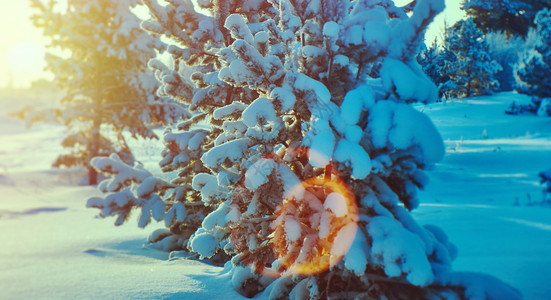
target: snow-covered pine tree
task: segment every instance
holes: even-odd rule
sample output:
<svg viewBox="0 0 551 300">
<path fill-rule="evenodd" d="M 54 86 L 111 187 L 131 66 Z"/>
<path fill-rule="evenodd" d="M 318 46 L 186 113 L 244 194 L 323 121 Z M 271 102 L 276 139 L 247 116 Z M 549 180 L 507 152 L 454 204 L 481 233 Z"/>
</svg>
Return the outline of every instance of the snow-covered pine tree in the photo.
<svg viewBox="0 0 551 300">
<path fill-rule="evenodd" d="M 445 98 L 456 98 L 490 94 L 499 89 L 499 83 L 495 78 L 495 74 L 503 68 L 488 54 L 489 47 L 485 40 L 482 31 L 476 27 L 471 18 L 465 20 L 461 20 L 446 30 L 444 42 L 444 55 L 453 58 L 445 61 L 444 75 L 450 79 L 442 85 L 440 89 Z"/>
<path fill-rule="evenodd" d="M 163 158 L 159 163 L 163 172 L 177 175 L 175 179 L 168 181 L 149 172 L 140 176 L 142 170 L 124 163 L 116 156 L 94 159 L 91 164 L 100 172 L 110 177 L 99 185 L 100 190 L 109 194 L 104 197 L 96 197 L 89 199 L 87 206 L 101 209 L 100 216 L 117 216 L 116 225 L 124 224 L 133 209 L 139 210 L 138 227 L 146 227 L 152 220 L 164 220 L 167 230 L 158 230 L 152 233 L 148 240 L 155 247 L 169 251 L 185 249 L 190 245 L 189 238 L 204 222 L 205 216 L 216 209 L 230 190 L 219 187 L 217 179 L 202 162 L 201 157 L 217 144 L 225 142 L 221 133 L 243 130 L 244 125 L 237 122 L 223 122 L 222 118 L 227 118 L 240 113 L 245 108 L 234 100 L 251 91 L 233 87 L 218 79 L 219 59 L 216 52 L 224 46 L 225 40 L 218 28 L 223 28 L 223 16 L 204 14 L 208 11 L 214 12 L 219 5 L 231 5 L 222 3 L 199 2 L 196 7 L 191 1 L 167 1 L 169 5 L 161 6 L 156 0 L 145 1 L 152 18 L 142 23 L 142 27 L 155 36 L 162 36 L 173 43 L 167 48 L 171 61 L 167 64 L 157 59 L 149 60 L 149 66 L 162 83 L 157 92 L 158 96 L 174 98 L 190 111 L 190 117 L 177 126 L 175 133 L 170 127 L 165 131 L 163 141 L 166 147 L 162 153 Z M 266 3 L 251 3 L 242 8 L 253 16 L 272 6 Z M 214 251 L 207 256 L 224 259 L 225 253 L 221 251 Z M 228 172 L 225 180 L 237 180 L 232 173 Z M 232 107 L 216 110 L 231 102 L 236 102 Z M 218 241 L 223 239 L 227 231 L 221 231 Z"/>
<path fill-rule="evenodd" d="M 544 185 L 542 201 L 544 204 L 549 203 L 551 202 L 551 199 L 548 199 L 550 194 L 551 194 L 551 168 L 541 172 L 539 175 L 541 179 L 541 184 L 543 184 Z"/>
<path fill-rule="evenodd" d="M 54 0 L 44 3 L 40 0 L 32 0 L 32 6 L 38 11 L 32 18 L 35 26 L 43 29 L 45 35 L 50 38 L 50 47 L 52 51 L 47 55 L 48 68 L 55 76 L 55 82 L 65 94 L 60 109 L 33 112 L 26 117 L 30 123 L 47 119 L 64 124 L 67 128 L 67 135 L 61 144 L 71 151 L 59 156 L 54 163 L 55 167 L 81 165 L 89 168 L 89 184 L 97 184 L 97 172 L 88 164 L 93 157 L 105 156 L 117 151 L 127 162 L 133 162 L 133 156 L 125 141 L 122 133 L 126 130 L 134 136 L 157 138 L 150 125 L 163 124 L 180 118 L 183 111 L 175 102 L 168 98 L 161 98 L 154 95 L 158 85 L 153 74 L 147 67 L 147 61 L 156 56 L 156 52 L 163 49 L 164 44 L 141 29 L 139 25 L 141 20 L 130 10 L 141 2 L 137 0 L 102 0 L 98 1 L 68 0 L 64 12 Z"/>
<path fill-rule="evenodd" d="M 550 116 L 551 114 L 551 17 L 551 10 L 547 8 L 542 10 L 537 14 L 535 22 L 536 26 L 535 32 L 537 39 L 535 46 L 524 53 L 519 63 L 515 68 L 515 76 L 517 80 L 517 90 L 523 93 L 534 96 L 533 102 L 534 110 L 541 116 Z"/>
<path fill-rule="evenodd" d="M 185 189 L 187 198 L 177 198 L 186 206 L 196 205 L 212 211 L 205 216 L 198 212 L 186 214 L 202 218 L 201 226 L 189 237 L 187 247 L 205 259 L 223 251 L 231 256 L 232 283 L 239 292 L 250 297 L 261 292 L 270 299 L 370 298 L 401 299 L 519 299 L 518 291 L 487 275 L 453 272 L 450 265 L 457 251 L 437 226 L 419 226 L 408 212 L 419 204 L 415 193 L 428 182 L 423 170 L 440 160 L 444 153 L 443 143 L 430 119 L 410 106 L 411 102 L 430 102 L 437 99 L 436 89 L 415 61 L 423 31 L 444 5 L 442 0 L 417 0 L 410 16 L 391 2 L 378 0 L 344 1 L 331 0 L 211 1 L 169 0 L 164 6 L 153 0 L 146 0 L 153 17 L 142 26 L 175 42 L 169 49 L 174 62 L 168 67 L 154 61 L 151 65 L 166 74 L 161 91 L 188 104 L 196 117 L 180 126 L 178 132 L 167 132 L 161 167 L 179 172 L 177 180 L 171 183 Z M 98 199 L 98 207 L 122 206 L 130 202 Z M 170 214 L 170 209 L 153 203 L 158 219 Z"/>
<path fill-rule="evenodd" d="M 519 59 L 519 55 L 523 53 L 524 49 L 528 46 L 529 42 L 525 42 L 522 37 L 513 35 L 508 35 L 502 32 L 499 33 L 495 32 L 486 33 L 484 38 L 489 47 L 488 52 L 492 58 L 502 66 L 502 70 L 499 71 L 494 75 L 499 84 L 500 91 L 510 91 L 514 90 L 515 84 L 514 67 Z"/>
<path fill-rule="evenodd" d="M 427 74 L 432 81 L 437 87 L 441 87 L 443 84 L 449 80 L 449 76 L 447 76 L 444 70 L 446 66 L 446 61 L 456 60 L 454 55 L 451 59 L 450 56 L 451 53 L 442 51 L 442 49 L 438 44 L 436 38 L 431 45 L 427 47 L 422 45 L 421 44 L 422 48 L 417 57 L 417 61 L 420 65 L 424 73 Z M 439 91 L 439 99 L 443 96 L 441 91 Z M 445 53 L 448 56 L 444 56 Z"/>
<path fill-rule="evenodd" d="M 468 16 L 472 17 L 479 28 L 486 33 L 491 32 L 504 32 L 508 34 L 519 35 L 525 36 L 528 32 L 529 28 L 534 25 L 535 16 L 542 8 L 551 8 L 551 0 L 463 0 L 461 9 L 465 10 Z"/>
</svg>

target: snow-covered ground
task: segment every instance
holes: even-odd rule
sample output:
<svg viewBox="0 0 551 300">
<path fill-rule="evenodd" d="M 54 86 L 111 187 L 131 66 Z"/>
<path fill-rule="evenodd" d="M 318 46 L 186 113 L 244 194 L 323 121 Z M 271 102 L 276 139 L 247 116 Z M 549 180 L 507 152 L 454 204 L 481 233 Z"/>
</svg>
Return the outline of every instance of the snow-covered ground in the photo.
<svg viewBox="0 0 551 300">
<path fill-rule="evenodd" d="M 92 187 L 78 185 L 86 180 L 86 173 L 79 169 L 63 170 L 51 169 L 50 165 L 62 149 L 60 143 L 63 137 L 63 128 L 55 125 L 39 124 L 27 131 L 23 122 L 8 117 L 7 113 L 21 107 L 20 103 L 0 99 L 0 105 L 9 109 L 0 111 L 0 299 L 218 299 L 245 299 L 231 288 L 230 279 L 222 269 L 202 262 L 181 258 L 169 258 L 169 253 L 142 247 L 146 237 L 155 227 L 140 230 L 134 223 L 119 227 L 113 225 L 114 219 L 96 219 L 97 210 L 84 208 L 87 198 L 100 194 Z M 141 148 L 136 151 L 146 162 L 149 167 L 156 158 L 152 147 L 157 142 L 140 140 L 132 143 Z"/>
<path fill-rule="evenodd" d="M 113 227 L 114 219 L 94 219 L 97 211 L 85 208 L 86 199 L 98 193 L 93 188 L 78 185 L 86 175 L 80 170 L 52 170 L 49 166 L 61 149 L 59 145 L 63 135 L 63 128 L 51 125 L 40 125 L 27 132 L 22 122 L 6 117 L 13 106 L 8 101 L 1 106 L 11 108 L 0 113 L 0 299 L 86 299 L 90 298 L 129 299 L 243 299 L 230 286 L 230 279 L 222 268 L 183 258 L 169 258 L 169 254 L 141 246 L 146 237 L 154 228 L 138 229 L 133 222 L 119 227 Z M 527 102 L 529 98 L 510 93 L 421 107 L 434 121 L 446 142 L 447 153 L 443 161 L 430 172 L 431 182 L 426 190 L 421 193 L 421 207 L 412 213 L 421 222 L 441 226 L 460 251 L 454 266 L 456 270 L 480 271 L 493 275 L 521 290 L 526 299 L 548 299 L 551 291 L 547 280 L 551 275 L 551 207 L 541 206 L 542 188 L 539 184 L 538 172 L 551 167 L 551 119 L 532 116 L 510 116 L 503 113 L 512 101 Z M 135 148 L 148 167 L 156 160 L 155 142 L 134 141 Z"/>
<path fill-rule="evenodd" d="M 551 273 L 551 206 L 541 206 L 543 186 L 539 184 L 538 173 L 551 167 L 551 118 L 542 118 L 528 115 L 512 116 L 503 113 L 514 99 L 517 103 L 530 103 L 529 97 L 512 93 L 503 93 L 490 97 L 482 97 L 443 104 L 432 104 L 422 108 L 433 120 L 445 140 L 447 151 L 445 158 L 430 172 L 431 180 L 427 189 L 421 193 L 421 207 L 414 211 L 414 216 L 422 223 L 435 224 L 442 227 L 460 251 L 453 269 L 484 272 L 493 275 L 514 286 L 523 292 L 525 299 L 551 299 L 551 287 L 548 282 Z"/>
</svg>

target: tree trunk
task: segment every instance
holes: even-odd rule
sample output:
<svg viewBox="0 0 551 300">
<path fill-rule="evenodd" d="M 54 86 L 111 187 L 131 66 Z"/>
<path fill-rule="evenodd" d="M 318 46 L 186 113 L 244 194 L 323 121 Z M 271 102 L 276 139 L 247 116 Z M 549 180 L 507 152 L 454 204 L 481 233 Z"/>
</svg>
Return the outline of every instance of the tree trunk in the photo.
<svg viewBox="0 0 551 300">
<path fill-rule="evenodd" d="M 94 167 L 90 166 L 88 168 L 89 177 L 88 184 L 91 185 L 96 185 L 98 182 L 98 173 Z"/>
</svg>

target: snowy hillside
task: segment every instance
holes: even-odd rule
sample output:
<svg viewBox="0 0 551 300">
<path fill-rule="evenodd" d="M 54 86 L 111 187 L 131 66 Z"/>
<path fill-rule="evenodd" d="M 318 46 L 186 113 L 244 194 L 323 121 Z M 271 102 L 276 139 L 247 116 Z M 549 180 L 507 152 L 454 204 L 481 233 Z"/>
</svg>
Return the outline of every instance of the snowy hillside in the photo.
<svg viewBox="0 0 551 300">
<path fill-rule="evenodd" d="M 0 299 L 161 299 L 242 299 L 231 287 L 230 279 L 222 268 L 185 258 L 182 253 L 174 255 L 142 247 L 146 237 L 155 228 L 138 229 L 133 221 L 121 227 L 113 227 L 114 220 L 93 218 L 98 211 L 85 208 L 86 199 L 98 193 L 92 188 L 78 185 L 86 175 L 78 170 L 52 170 L 49 166 L 61 150 L 59 144 L 63 135 L 63 128 L 50 125 L 40 125 L 27 132 L 22 122 L 8 118 L 4 110 L 0 118 L 0 239 Z M 551 292 L 547 280 L 551 275 L 551 206 L 541 207 L 542 191 L 537 174 L 551 166 L 551 119 L 531 116 L 511 116 L 503 113 L 512 101 L 527 102 L 527 97 L 505 92 L 492 97 L 482 97 L 449 103 L 418 107 L 430 116 L 440 131 L 446 144 L 446 157 L 429 174 L 432 180 L 421 196 L 422 205 L 412 213 L 421 224 L 431 223 L 440 226 L 458 248 L 459 254 L 454 264 L 455 270 L 482 272 L 493 275 L 521 290 L 525 299 L 545 299 Z M 136 141 L 132 144 L 148 167 L 151 161 L 157 161 L 154 142 Z"/>
</svg>

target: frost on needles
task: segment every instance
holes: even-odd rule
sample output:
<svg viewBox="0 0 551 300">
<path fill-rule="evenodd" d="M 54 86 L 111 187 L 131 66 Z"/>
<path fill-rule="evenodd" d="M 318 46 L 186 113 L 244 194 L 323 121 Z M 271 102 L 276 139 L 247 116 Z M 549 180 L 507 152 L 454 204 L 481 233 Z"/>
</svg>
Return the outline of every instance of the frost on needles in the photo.
<svg viewBox="0 0 551 300">
<path fill-rule="evenodd" d="M 433 102 L 438 92 L 414 59 L 426 27 L 444 7 L 444 0 L 418 0 L 410 13 L 386 0 L 338 1 L 334 0 L 208 1 L 171 0 L 165 5 L 146 0 L 152 17 L 141 25 L 153 34 L 173 43 L 167 48 L 173 63 L 150 62 L 163 84 L 157 93 L 180 100 L 189 110 L 192 117 L 178 126 L 176 131 L 167 130 L 161 166 L 165 171 L 179 174 L 169 183 L 136 168 L 125 167 L 116 157 L 94 161 L 94 166 L 113 177 L 99 186 L 112 194 L 89 200 L 88 205 L 102 209 L 102 215 L 125 216 L 132 209 L 141 210 L 140 219 L 164 220 L 167 229 L 152 235 L 150 242 L 167 250 L 188 249 L 202 258 L 226 259 L 234 288 L 247 297 L 258 295 L 269 299 L 338 298 L 399 299 L 520 299 L 517 290 L 488 275 L 452 271 L 451 264 L 457 252 L 442 230 L 432 225 L 420 226 L 408 212 L 420 205 L 416 192 L 428 183 L 425 170 L 443 157 L 444 149 L 441 137 L 428 117 L 410 106 L 414 102 Z"/>
</svg>

